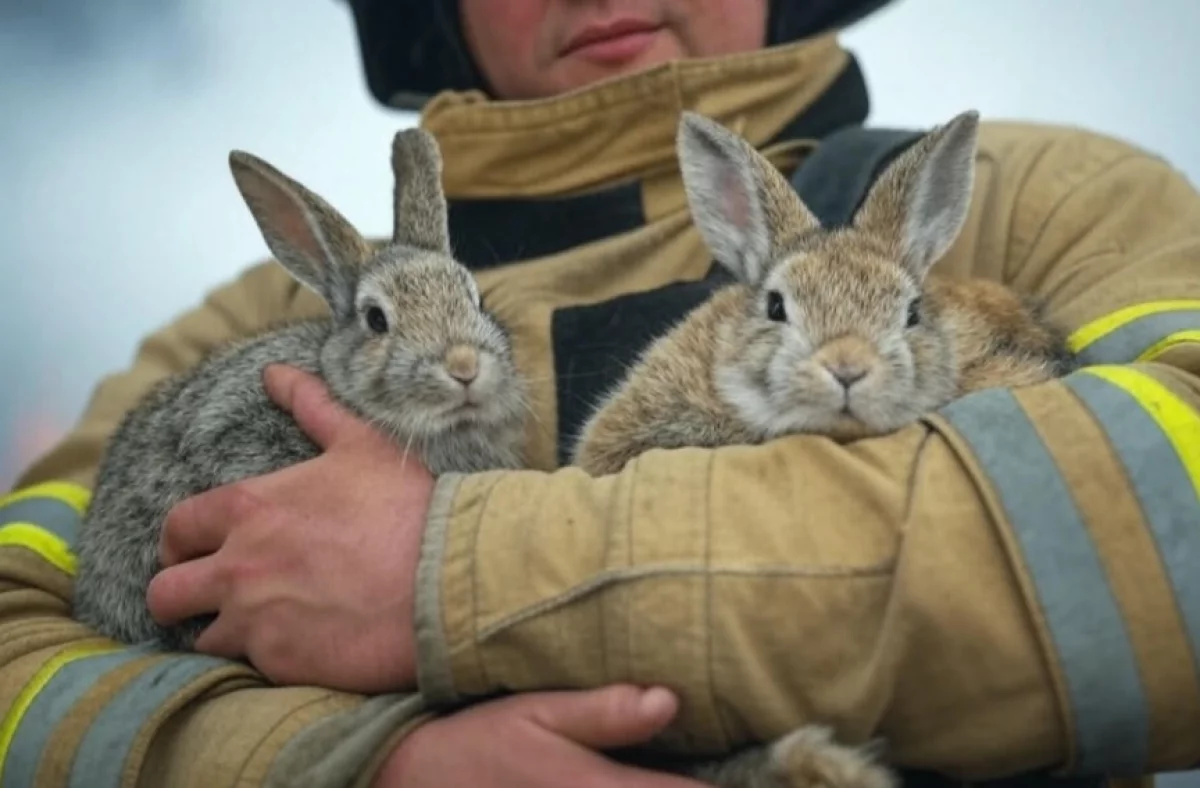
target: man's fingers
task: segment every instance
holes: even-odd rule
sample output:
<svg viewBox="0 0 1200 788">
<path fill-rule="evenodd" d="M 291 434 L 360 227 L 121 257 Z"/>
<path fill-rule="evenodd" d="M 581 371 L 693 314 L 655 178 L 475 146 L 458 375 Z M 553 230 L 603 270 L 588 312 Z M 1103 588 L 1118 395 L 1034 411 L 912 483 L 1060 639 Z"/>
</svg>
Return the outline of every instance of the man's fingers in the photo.
<svg viewBox="0 0 1200 788">
<path fill-rule="evenodd" d="M 159 541 L 158 557 L 162 567 L 169 567 L 188 560 L 216 552 L 224 543 L 231 529 L 238 521 L 252 515 L 259 502 L 258 497 L 248 490 L 244 481 L 211 489 L 181 501 L 170 509 L 165 519 Z"/>
<path fill-rule="evenodd" d="M 612 772 L 611 783 L 605 783 L 624 788 L 712 788 L 711 784 L 681 776 L 640 768 L 633 767 L 611 762 Z"/>
<path fill-rule="evenodd" d="M 206 627 L 197 638 L 194 644 L 195 652 L 217 657 L 222 657 L 233 660 L 245 657 L 243 645 L 245 640 L 240 628 L 236 626 L 228 615 L 218 615 L 214 621 Z"/>
<path fill-rule="evenodd" d="M 304 432 L 323 449 L 328 449 L 340 438 L 361 432 L 363 425 L 354 414 L 333 400 L 325 383 L 318 377 L 293 366 L 281 364 L 271 364 L 266 367 L 263 374 L 264 386 L 269 397 L 280 407 L 289 412 Z"/>
<path fill-rule="evenodd" d="M 222 586 L 216 557 L 210 556 L 186 562 L 163 570 L 152 578 L 147 590 L 146 601 L 148 610 L 155 621 L 164 627 L 178 623 L 190 617 L 217 612 L 220 607 L 224 590 Z"/>
<path fill-rule="evenodd" d="M 594 690 L 570 692 L 549 692 L 517 699 L 528 701 L 528 718 L 540 726 L 590 749 L 601 749 L 631 746 L 646 742 L 665 727 L 676 714 L 677 700 L 671 692 L 663 688 L 645 689 L 631 685 L 614 685 Z"/>
</svg>

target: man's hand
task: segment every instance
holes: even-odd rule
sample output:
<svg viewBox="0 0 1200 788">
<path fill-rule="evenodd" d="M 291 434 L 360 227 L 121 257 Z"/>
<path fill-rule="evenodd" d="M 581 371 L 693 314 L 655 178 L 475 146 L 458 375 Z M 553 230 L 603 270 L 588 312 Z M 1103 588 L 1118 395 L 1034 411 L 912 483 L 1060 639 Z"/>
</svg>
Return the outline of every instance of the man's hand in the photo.
<svg viewBox="0 0 1200 788">
<path fill-rule="evenodd" d="M 628 685 L 614 685 L 599 689 L 584 691 L 528 693 L 485 703 L 421 726 L 399 744 L 375 779 L 372 788 L 441 788 L 445 786 L 471 786 L 475 788 L 560 788 L 567 785 L 594 788 L 704 788 L 705 784 L 673 775 L 625 766 L 594 751 L 644 744 L 668 724 L 677 710 L 676 698 L 664 688 L 645 690 Z"/>
<path fill-rule="evenodd" d="M 331 400 L 323 381 L 293 367 L 270 366 L 263 378 L 269 394 L 325 452 L 314 459 L 280 471 L 217 488 L 178 503 L 168 514 L 159 547 L 163 570 L 150 583 L 147 600 L 153 618 L 164 625 L 205 613 L 219 613 L 195 644 L 197 651 L 232 658 L 245 657 L 269 679 L 282 684 L 309 684 L 369 694 L 415 687 L 413 600 L 415 571 L 434 479 L 416 456 L 406 456 L 374 429 Z"/>
</svg>

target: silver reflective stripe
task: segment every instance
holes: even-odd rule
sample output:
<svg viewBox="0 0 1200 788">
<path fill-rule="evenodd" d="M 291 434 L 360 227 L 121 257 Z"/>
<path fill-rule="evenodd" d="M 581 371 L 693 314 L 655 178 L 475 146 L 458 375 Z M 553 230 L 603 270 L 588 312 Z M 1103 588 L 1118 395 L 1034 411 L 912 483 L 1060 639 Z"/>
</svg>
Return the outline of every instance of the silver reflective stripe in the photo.
<svg viewBox="0 0 1200 788">
<path fill-rule="evenodd" d="M 231 664 L 230 660 L 194 654 L 172 654 L 169 658 L 153 664 L 122 688 L 93 720 L 76 751 L 68 784 L 69 788 L 106 788 L 120 785 L 129 755 L 147 720 L 169 699 L 205 673 Z"/>
<path fill-rule="evenodd" d="M 65 716 L 69 715 L 80 698 L 93 687 L 101 676 L 114 669 L 146 655 L 149 651 L 138 648 L 88 655 L 69 661 L 56 671 L 47 683 L 37 694 L 21 718 L 10 745 L 0 781 L 0 788 L 26 788 L 33 786 L 40 760 L 47 750 L 52 735 Z M 103 783 L 95 782 L 96 788 L 107 788 Z"/>
<path fill-rule="evenodd" d="M 1121 614 L 1094 544 L 1070 491 L 1037 432 L 1011 391 L 1004 389 L 989 389 L 958 399 L 941 411 L 971 448 L 977 462 L 990 481 L 1022 553 L 1023 562 L 1033 583 L 1066 683 L 1078 751 L 1077 772 L 1135 776 L 1143 773 L 1148 751 L 1149 713 L 1136 658 Z"/>
<path fill-rule="evenodd" d="M 31 523 L 54 533 L 68 545 L 73 547 L 78 532 L 80 517 L 74 508 L 64 501 L 49 497 L 29 497 L 0 507 L 0 527 L 12 523 Z"/>
<path fill-rule="evenodd" d="M 1155 343 L 1174 333 L 1191 329 L 1200 331 L 1200 310 L 1187 309 L 1153 313 L 1135 319 L 1123 325 L 1081 349 L 1077 355 L 1082 362 L 1089 365 L 1132 363 Z"/>
<path fill-rule="evenodd" d="M 1121 387 L 1094 375 L 1076 374 L 1068 377 L 1067 382 L 1105 429 L 1124 467 L 1155 542 L 1189 638 L 1198 677 L 1200 673 L 1200 521 L 1200 501 L 1193 481 L 1175 448 L 1159 426 L 1135 397 Z"/>
</svg>

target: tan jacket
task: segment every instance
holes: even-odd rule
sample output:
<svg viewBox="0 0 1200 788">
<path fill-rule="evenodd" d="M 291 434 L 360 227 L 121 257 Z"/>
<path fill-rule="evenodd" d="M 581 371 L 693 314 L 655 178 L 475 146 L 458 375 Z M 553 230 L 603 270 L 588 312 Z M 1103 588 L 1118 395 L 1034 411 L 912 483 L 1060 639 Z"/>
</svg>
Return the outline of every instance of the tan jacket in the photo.
<svg viewBox="0 0 1200 788">
<path fill-rule="evenodd" d="M 1137 775 L 1200 763 L 1200 321 L 1200 195 L 1162 159 L 1122 142 L 1074 129 L 984 123 L 973 212 L 940 270 L 997 278 L 1044 296 L 1092 367 L 1053 384 L 975 394 L 894 435 L 840 447 L 815 437 L 786 438 L 762 446 L 647 453 L 616 476 L 597 479 L 558 465 L 575 358 L 604 358 L 606 342 L 647 313 L 650 296 L 704 276 L 712 263 L 688 220 L 672 147 L 680 108 L 698 109 L 741 132 L 786 170 L 812 147 L 811 141 L 766 145 L 788 122 L 808 111 L 847 66 L 847 54 L 830 37 L 754 54 L 671 65 L 548 101 L 492 105 L 476 94 L 440 96 L 422 116 L 445 150 L 445 185 L 462 218 L 500 198 L 558 199 L 577 208 L 580 225 L 618 227 L 605 237 L 478 267 L 486 302 L 513 330 L 520 365 L 534 382 L 538 418 L 528 434 L 536 469 L 440 479 L 424 547 L 419 605 L 421 687 L 433 703 L 502 690 L 595 686 L 618 680 L 667 683 L 682 693 L 682 716 L 664 744 L 703 753 L 773 737 L 808 719 L 829 720 L 850 740 L 886 735 L 895 764 L 970 778 L 1048 769 Z M 131 367 L 102 381 L 74 432 L 26 472 L 0 518 L 0 725 L 1 785 L 114 786 L 363 785 L 389 744 L 425 717 L 420 699 L 364 698 L 313 688 L 271 688 L 250 669 L 193 655 L 146 655 L 97 639 L 69 620 L 71 534 L 105 439 L 124 412 L 159 378 L 186 368 L 220 343 L 284 319 L 320 314 L 319 301 L 268 262 L 252 268 L 143 342 Z M 634 189 L 637 217 L 602 212 L 588 195 L 611 188 Z"/>
</svg>

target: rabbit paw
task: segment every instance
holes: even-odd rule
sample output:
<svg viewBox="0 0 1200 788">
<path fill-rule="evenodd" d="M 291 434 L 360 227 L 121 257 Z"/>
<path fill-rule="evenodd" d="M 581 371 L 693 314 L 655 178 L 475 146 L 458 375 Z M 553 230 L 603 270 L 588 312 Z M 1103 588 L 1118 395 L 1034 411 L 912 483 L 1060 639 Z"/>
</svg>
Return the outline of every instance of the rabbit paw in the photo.
<svg viewBox="0 0 1200 788">
<path fill-rule="evenodd" d="M 703 763 L 689 775 L 717 788 L 899 788 L 899 781 L 892 771 L 879 763 L 883 750 L 883 741 L 873 741 L 855 748 L 835 742 L 832 729 L 824 726 L 810 725 L 798 729 L 768 744 L 751 747 L 727 758 Z"/>
<path fill-rule="evenodd" d="M 773 743 L 768 757 L 770 770 L 781 788 L 896 788 L 897 781 L 891 770 L 876 762 L 876 754 L 880 748 L 876 743 L 857 747 L 841 745 L 834 741 L 832 729 L 821 726 L 804 726 Z"/>
<path fill-rule="evenodd" d="M 898 782 L 891 770 L 877 762 L 876 758 L 881 749 L 881 743 L 873 742 L 856 748 L 836 743 L 831 730 L 823 726 L 810 725 L 798 729 L 774 742 L 769 749 L 767 766 L 773 777 L 772 784 L 784 788 L 897 788 Z"/>
</svg>

